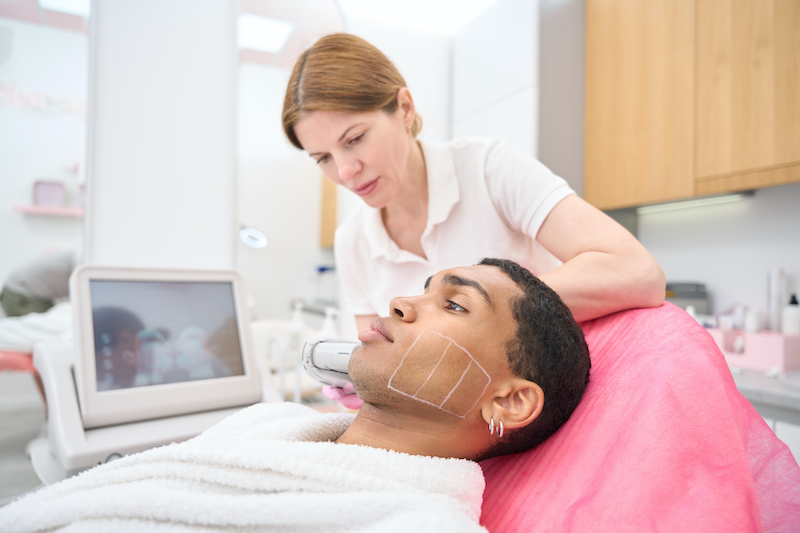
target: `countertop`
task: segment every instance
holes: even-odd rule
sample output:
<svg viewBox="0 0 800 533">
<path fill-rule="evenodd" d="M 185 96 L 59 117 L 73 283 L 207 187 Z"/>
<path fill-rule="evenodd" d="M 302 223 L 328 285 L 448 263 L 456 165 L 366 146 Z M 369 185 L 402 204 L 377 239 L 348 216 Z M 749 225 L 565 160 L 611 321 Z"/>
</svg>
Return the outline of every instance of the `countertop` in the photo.
<svg viewBox="0 0 800 533">
<path fill-rule="evenodd" d="M 769 377 L 766 372 L 732 367 L 731 370 L 737 387 L 744 397 L 750 401 L 763 417 L 800 425 L 800 371 L 785 372 Z"/>
</svg>

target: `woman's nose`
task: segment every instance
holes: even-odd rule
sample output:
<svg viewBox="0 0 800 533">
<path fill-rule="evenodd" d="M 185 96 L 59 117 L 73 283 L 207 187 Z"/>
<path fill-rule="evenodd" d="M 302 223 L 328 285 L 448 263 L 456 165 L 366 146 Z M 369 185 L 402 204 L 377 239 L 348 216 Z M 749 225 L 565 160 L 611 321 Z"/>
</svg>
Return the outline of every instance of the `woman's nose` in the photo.
<svg viewBox="0 0 800 533">
<path fill-rule="evenodd" d="M 348 158 L 346 159 L 342 159 L 339 164 L 339 178 L 344 182 L 349 181 L 356 177 L 361 170 L 361 164 L 359 160 L 355 158 Z"/>
<path fill-rule="evenodd" d="M 416 307 L 412 299 L 403 297 L 395 297 L 390 302 L 390 315 L 397 317 L 406 322 L 411 322 L 415 321 L 417 316 Z"/>
</svg>

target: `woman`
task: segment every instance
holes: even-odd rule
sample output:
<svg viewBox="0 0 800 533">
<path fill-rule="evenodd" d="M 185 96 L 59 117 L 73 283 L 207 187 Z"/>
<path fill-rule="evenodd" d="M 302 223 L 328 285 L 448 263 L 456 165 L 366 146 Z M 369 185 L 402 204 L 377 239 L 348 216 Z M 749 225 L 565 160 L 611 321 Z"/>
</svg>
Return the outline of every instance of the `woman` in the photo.
<svg viewBox="0 0 800 533">
<path fill-rule="evenodd" d="M 343 290 L 343 306 L 355 314 L 359 331 L 367 328 L 375 317 L 386 312 L 392 294 L 418 294 L 428 276 L 444 268 L 473 264 L 483 257 L 503 257 L 522 263 L 558 293 L 579 322 L 625 309 L 660 306 L 665 294 L 665 277 L 657 262 L 631 234 L 600 211 L 578 198 L 566 183 L 534 159 L 502 141 L 467 139 L 438 145 L 415 140 L 422 126 L 410 92 L 396 68 L 380 51 L 362 39 L 348 34 L 334 34 L 322 38 L 299 57 L 289 80 L 283 110 L 283 129 L 293 145 L 308 152 L 329 179 L 361 196 L 365 205 L 342 224 L 336 233 L 335 256 Z"/>
</svg>

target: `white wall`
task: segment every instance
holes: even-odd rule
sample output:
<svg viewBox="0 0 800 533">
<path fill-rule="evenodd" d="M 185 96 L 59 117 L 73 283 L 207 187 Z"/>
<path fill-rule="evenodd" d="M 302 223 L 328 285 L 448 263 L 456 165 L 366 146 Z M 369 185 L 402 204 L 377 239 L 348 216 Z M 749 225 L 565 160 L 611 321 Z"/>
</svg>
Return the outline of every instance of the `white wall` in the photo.
<svg viewBox="0 0 800 533">
<path fill-rule="evenodd" d="M 538 158 L 555 173 L 564 178 L 580 197 L 583 193 L 583 146 L 584 90 L 585 4 L 582 0 L 538 0 L 539 12 L 539 113 Z"/>
<path fill-rule="evenodd" d="M 454 138 L 472 136 L 504 138 L 533 156 L 537 156 L 538 142 L 538 4 L 529 0 L 500 0 L 456 33 L 453 40 L 452 109 L 452 134 Z"/>
<path fill-rule="evenodd" d="M 237 243 L 236 267 L 246 280 L 248 289 L 255 300 L 254 315 L 259 318 L 288 319 L 291 314 L 291 301 L 296 298 L 314 298 L 315 266 L 333 264 L 332 250 L 320 248 L 319 243 L 322 174 L 311 158 L 291 145 L 285 137 L 281 124 L 281 110 L 289 72 L 275 67 L 243 63 L 239 68 L 238 141 L 238 218 L 241 224 L 258 228 L 266 234 L 269 242 L 266 248 L 254 249 Z"/>
<path fill-rule="evenodd" d="M 713 312 L 722 312 L 738 303 L 757 310 L 764 321 L 767 303 L 767 278 L 770 267 L 782 267 L 789 277 L 789 290 L 800 293 L 800 183 L 758 190 L 753 197 L 740 202 L 643 215 L 639 216 L 638 237 L 660 263 L 669 281 L 695 281 L 705 283 L 713 298 Z"/>
<path fill-rule="evenodd" d="M 238 54 L 236 38 L 236 4 L 227 0 L 140 0 L 136 2 L 94 1 L 91 21 L 92 43 L 88 162 L 87 263 L 150 267 L 226 269 L 234 266 L 235 218 L 235 107 Z"/>
<path fill-rule="evenodd" d="M 0 31 L 11 34 L 11 50 L 6 59 L 0 58 L 0 185 L 0 257 L 0 282 L 15 269 L 47 252 L 78 249 L 82 246 L 82 219 L 34 216 L 14 212 L 14 205 L 31 205 L 34 180 L 43 179 L 62 181 L 67 189 L 69 207 L 80 206 L 78 191 L 79 175 L 70 170 L 77 163 L 83 166 L 86 143 L 86 114 L 77 110 L 86 105 L 88 57 L 88 37 L 84 34 L 0 18 Z M 37 110 L 19 100 L 21 94 L 45 96 L 52 100 L 47 110 Z M 76 106 L 64 105 L 64 101 L 75 102 Z"/>
<path fill-rule="evenodd" d="M 396 66 L 404 78 L 413 97 L 417 112 L 423 117 L 423 128 L 419 138 L 435 142 L 443 141 L 450 138 L 450 97 L 451 39 L 445 36 L 414 32 L 380 25 L 362 20 L 345 12 L 345 31 L 362 37 L 382 51 Z"/>
</svg>

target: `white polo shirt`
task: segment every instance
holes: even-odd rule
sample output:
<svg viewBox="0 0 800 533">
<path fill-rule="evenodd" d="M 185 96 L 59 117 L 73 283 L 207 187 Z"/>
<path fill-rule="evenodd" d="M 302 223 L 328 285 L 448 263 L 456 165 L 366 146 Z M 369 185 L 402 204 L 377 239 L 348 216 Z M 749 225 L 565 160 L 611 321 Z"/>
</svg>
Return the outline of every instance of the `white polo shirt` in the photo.
<svg viewBox="0 0 800 533">
<path fill-rule="evenodd" d="M 421 295 L 427 278 L 440 270 L 475 264 L 485 257 L 511 259 L 539 275 L 560 266 L 561 262 L 535 241 L 539 228 L 555 205 L 573 192 L 566 182 L 538 161 L 505 141 L 490 139 L 461 139 L 442 144 L 420 142 L 426 162 L 429 198 L 428 221 L 420 242 L 427 259 L 399 248 L 389 236 L 383 224 L 380 210 L 363 204 L 340 225 L 335 234 L 335 254 L 337 270 L 342 286 L 342 307 L 355 315 L 377 314 L 387 316 L 391 297 Z"/>
</svg>

